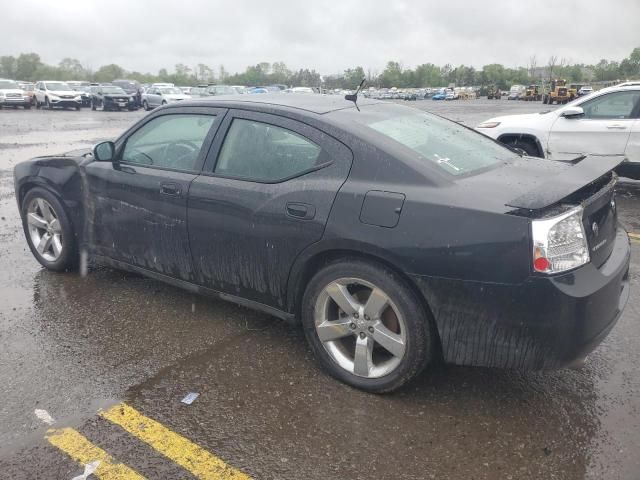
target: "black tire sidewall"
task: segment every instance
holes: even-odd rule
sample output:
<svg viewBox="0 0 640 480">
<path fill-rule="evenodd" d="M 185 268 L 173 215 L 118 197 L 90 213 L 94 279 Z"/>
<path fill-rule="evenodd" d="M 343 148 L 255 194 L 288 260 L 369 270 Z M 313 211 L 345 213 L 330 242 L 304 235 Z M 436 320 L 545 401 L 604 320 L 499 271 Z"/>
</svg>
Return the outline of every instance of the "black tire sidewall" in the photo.
<svg viewBox="0 0 640 480">
<path fill-rule="evenodd" d="M 44 188 L 36 187 L 27 192 L 21 204 L 21 213 L 23 228 L 29 247 L 35 257 L 41 265 L 50 270 L 59 271 L 67 271 L 77 269 L 78 258 L 77 244 L 73 227 L 63 206 L 56 196 Z M 37 250 L 36 246 L 32 243 L 28 228 L 27 217 L 28 204 L 35 198 L 41 198 L 47 201 L 53 208 L 60 224 L 62 232 L 63 244 L 63 253 L 55 262 L 51 262 L 41 257 Z"/>
<path fill-rule="evenodd" d="M 303 298 L 302 309 L 302 324 L 306 338 L 316 358 L 324 370 L 337 379 L 356 388 L 375 393 L 390 392 L 404 385 L 420 373 L 431 360 L 434 351 L 432 334 L 428 315 L 419 299 L 398 274 L 384 265 L 357 259 L 342 260 L 329 264 L 314 276 L 308 285 Z M 345 370 L 333 361 L 318 338 L 315 328 L 314 311 L 317 298 L 326 285 L 337 279 L 347 277 L 359 278 L 373 284 L 384 291 L 399 310 L 405 321 L 406 335 L 406 345 L 405 356 L 393 372 L 383 377 L 370 379 L 357 376 Z"/>
</svg>

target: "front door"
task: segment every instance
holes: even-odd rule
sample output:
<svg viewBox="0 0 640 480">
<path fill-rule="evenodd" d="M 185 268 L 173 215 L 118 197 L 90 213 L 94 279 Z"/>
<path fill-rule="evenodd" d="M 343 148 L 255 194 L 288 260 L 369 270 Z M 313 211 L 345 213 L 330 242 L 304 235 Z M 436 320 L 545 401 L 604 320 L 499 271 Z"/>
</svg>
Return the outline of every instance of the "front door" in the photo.
<svg viewBox="0 0 640 480">
<path fill-rule="evenodd" d="M 351 165 L 351 152 L 340 142 L 307 125 L 279 116 L 230 110 L 221 126 L 202 175 L 193 181 L 189 194 L 189 235 L 197 280 L 203 286 L 281 309 L 285 308 L 287 276 L 295 259 L 307 246 L 321 239 L 336 193 L 346 179 Z"/>
<path fill-rule="evenodd" d="M 634 121 L 634 110 L 640 97 L 640 91 L 632 91 L 614 92 L 596 97 L 579 104 L 584 109 L 584 115 L 576 118 L 558 117 L 551 128 L 548 145 L 548 151 L 550 158 L 561 160 L 569 160 L 584 154 L 607 155 L 624 155 Z"/>
<path fill-rule="evenodd" d="M 189 247 L 187 227 L 187 196 L 191 183 L 201 171 L 207 149 L 215 133 L 217 114 L 213 109 L 192 107 L 152 116 L 129 135 L 117 142 L 116 163 L 94 162 L 86 167 L 89 190 L 87 198 L 88 241 L 96 254 L 183 280 L 193 280 L 193 269 Z"/>
</svg>

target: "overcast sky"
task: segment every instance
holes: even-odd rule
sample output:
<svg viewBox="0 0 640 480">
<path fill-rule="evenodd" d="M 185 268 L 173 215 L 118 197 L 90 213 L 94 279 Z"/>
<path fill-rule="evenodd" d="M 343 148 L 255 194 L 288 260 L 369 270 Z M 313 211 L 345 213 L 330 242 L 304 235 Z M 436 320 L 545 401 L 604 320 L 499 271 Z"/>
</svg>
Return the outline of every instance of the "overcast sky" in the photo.
<svg viewBox="0 0 640 480">
<path fill-rule="evenodd" d="M 200 62 L 217 68 L 222 63 L 231 74 L 262 61 L 284 61 L 291 70 L 307 66 L 325 74 L 339 73 L 346 68 L 359 65 L 380 72 L 388 60 L 397 60 L 407 67 L 429 62 L 441 65 L 446 63 L 471 65 L 477 68 L 489 63 L 501 63 L 507 66 L 526 66 L 532 54 L 536 54 L 538 66 L 544 65 L 552 54 L 574 63 L 595 63 L 602 58 L 621 60 L 640 44 L 640 0 L 521 1 L 499 0 L 458 2 L 418 0 L 412 1 L 345 0 L 318 2 L 307 0 L 115 0 L 103 1 L 81 0 L 33 0 L 26 2 L 2 0 L 0 55 L 16 55 L 22 52 L 38 52 L 45 63 L 56 64 L 64 57 L 75 58 L 95 70 L 103 64 L 116 63 L 128 70 L 156 73 L 162 66 L 172 71 L 176 62 L 194 66 Z"/>
</svg>

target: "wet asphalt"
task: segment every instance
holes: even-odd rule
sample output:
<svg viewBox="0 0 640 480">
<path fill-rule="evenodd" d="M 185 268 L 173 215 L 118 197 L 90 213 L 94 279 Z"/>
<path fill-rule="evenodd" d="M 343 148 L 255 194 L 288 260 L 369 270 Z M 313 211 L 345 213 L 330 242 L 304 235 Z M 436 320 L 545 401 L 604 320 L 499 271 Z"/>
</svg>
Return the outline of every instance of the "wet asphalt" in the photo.
<svg viewBox="0 0 640 480">
<path fill-rule="evenodd" d="M 96 413 L 122 401 L 257 479 L 640 479 L 640 242 L 632 242 L 631 298 L 619 323 L 582 369 L 532 373 L 439 365 L 429 369 L 402 391 L 384 396 L 365 394 L 334 381 L 319 370 L 306 345 L 302 331 L 272 318 L 228 303 L 202 298 L 145 278 L 105 268 L 92 268 L 86 278 L 74 273 L 56 274 L 43 270 L 30 253 L 24 239 L 13 190 L 12 167 L 25 158 L 84 147 L 119 134 L 145 112 L 33 111 L 0 110 L 0 447 L 0 479 L 71 479 L 84 469 L 44 439 L 48 427 L 34 415 L 34 409 L 44 409 L 55 418 L 54 427 L 72 427 L 117 459 L 151 480 L 195 477 Z M 476 100 L 451 102 L 411 102 L 412 106 L 428 109 L 471 126 L 498 114 L 542 111 L 541 103 Z M 640 233 L 640 182 L 621 180 L 618 197 L 620 219 L 629 231 Z M 179 402 L 188 391 L 201 394 L 189 407 Z"/>
</svg>

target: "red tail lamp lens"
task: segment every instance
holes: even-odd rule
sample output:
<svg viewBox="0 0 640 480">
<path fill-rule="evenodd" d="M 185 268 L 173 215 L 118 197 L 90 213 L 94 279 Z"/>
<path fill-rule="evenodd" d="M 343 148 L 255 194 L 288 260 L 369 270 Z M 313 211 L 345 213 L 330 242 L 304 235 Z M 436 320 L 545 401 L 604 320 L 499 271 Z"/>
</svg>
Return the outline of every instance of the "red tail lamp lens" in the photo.
<svg viewBox="0 0 640 480">
<path fill-rule="evenodd" d="M 544 257 L 540 257 L 535 259 L 534 263 L 534 267 L 536 271 L 544 272 L 548 270 L 549 269 L 551 265 L 548 259 Z"/>
</svg>

